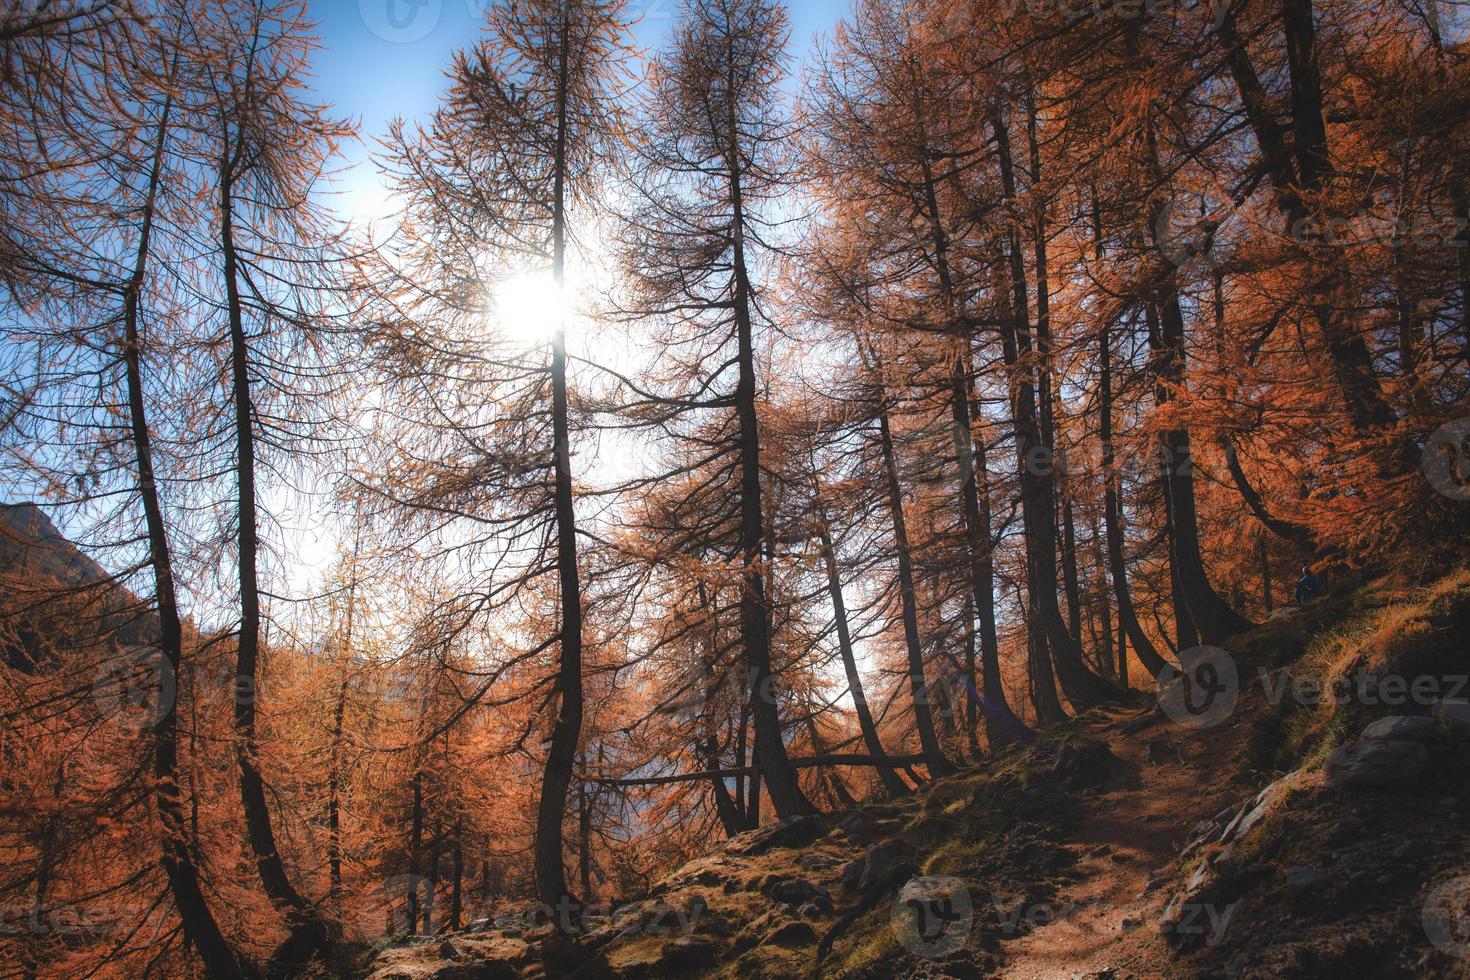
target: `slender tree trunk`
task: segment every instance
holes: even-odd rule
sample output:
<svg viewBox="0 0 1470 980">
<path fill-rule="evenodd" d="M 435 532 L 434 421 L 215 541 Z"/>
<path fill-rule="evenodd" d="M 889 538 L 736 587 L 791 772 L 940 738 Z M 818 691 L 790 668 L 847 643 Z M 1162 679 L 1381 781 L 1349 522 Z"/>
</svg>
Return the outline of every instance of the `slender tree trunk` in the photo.
<svg viewBox="0 0 1470 980">
<path fill-rule="evenodd" d="M 145 523 L 159 617 L 158 647 L 164 661 L 164 676 L 176 686 L 181 678 L 183 634 L 174 578 L 172 552 L 154 470 L 151 427 L 148 422 L 142 372 L 143 359 L 139 326 L 142 289 L 144 285 L 171 103 L 166 101 L 160 118 L 142 214 L 142 222 L 132 275 L 124 294 L 124 333 L 122 351 L 126 377 L 130 432 Z M 161 859 L 186 940 L 197 950 L 209 978 L 240 978 L 245 974 L 211 912 L 190 850 L 183 813 L 178 760 L 178 698 L 162 699 L 160 715 L 153 728 L 153 773 L 157 786 L 156 801 L 162 826 Z"/>
<path fill-rule="evenodd" d="M 1057 599 L 1055 500 L 1053 472 L 1037 417 L 1025 263 L 1018 236 L 1013 228 L 1008 235 L 1013 314 L 1002 328 L 1004 359 L 1011 373 L 1011 394 L 1030 583 L 1028 594 L 1034 612 L 1030 623 L 1044 632 L 1062 689 L 1075 708 L 1082 710 L 1107 701 L 1119 692 L 1084 666 L 1079 642 L 1067 632 Z M 991 118 L 1006 201 L 1016 201 L 1014 170 L 1007 126 L 996 107 Z M 1037 676 L 1051 676 L 1050 667 Z"/>
<path fill-rule="evenodd" d="M 886 396 L 879 394 L 879 417 L 881 449 L 884 461 L 888 502 L 894 533 L 911 700 L 921 747 L 932 776 L 943 776 L 955 772 L 954 767 L 944 755 L 934 725 L 924 667 L 921 638 L 919 634 L 917 600 L 910 545 L 902 502 L 902 490 L 888 418 Z"/>
<path fill-rule="evenodd" d="M 440 880 L 440 869 L 442 858 L 444 839 L 442 826 L 436 818 L 433 828 L 429 859 L 424 876 L 427 880 L 426 899 L 423 914 L 423 935 L 433 935 L 436 931 L 435 916 L 438 899 Z"/>
<path fill-rule="evenodd" d="M 981 693 L 986 705 L 984 714 L 987 739 L 992 752 L 1013 742 L 1030 739 L 1035 734 L 1011 708 L 1006 695 L 1001 671 L 995 597 L 994 541 L 992 537 L 993 514 L 990 492 L 991 481 L 988 466 L 988 449 L 983 438 L 973 443 L 977 518 L 974 527 L 981 531 L 971 550 L 972 594 L 978 606 L 979 635 L 981 668 Z M 972 378 L 967 391 L 972 406 L 976 403 Z M 972 407 L 970 417 L 977 417 L 977 411 Z M 980 549 L 976 558 L 975 545 Z"/>
<path fill-rule="evenodd" d="M 1251 625 L 1216 593 L 1206 574 L 1200 545 L 1195 505 L 1194 474 L 1190 435 L 1186 428 L 1180 427 L 1163 432 L 1160 437 L 1164 485 L 1168 500 L 1171 523 L 1171 551 L 1182 599 L 1189 612 L 1189 617 L 1206 643 L 1218 645 Z M 1159 338 L 1155 350 L 1156 399 L 1160 406 L 1170 403 L 1185 383 L 1186 369 L 1185 328 L 1177 294 L 1170 284 L 1163 292 L 1159 311 L 1149 308 L 1148 317 L 1158 317 L 1158 329 L 1150 328 L 1150 338 Z"/>
<path fill-rule="evenodd" d="M 753 689 L 752 705 L 757 760 L 778 818 L 817 812 L 800 788 L 795 768 L 791 765 L 782 735 L 769 633 L 769 609 L 760 560 L 765 533 L 760 467 L 760 447 L 752 313 L 752 290 L 745 255 L 745 209 L 740 164 L 741 158 L 732 84 L 726 123 L 729 202 L 732 214 L 732 271 L 734 279 L 733 310 L 738 338 L 739 378 L 736 399 L 739 424 L 741 488 L 741 546 L 744 582 L 740 606 L 742 644 L 745 650 Z"/>
<path fill-rule="evenodd" d="M 885 756 L 865 694 L 854 654 L 839 569 L 829 528 L 824 515 L 819 517 L 818 534 L 827 577 L 830 598 L 833 608 L 840 653 L 861 735 L 868 752 L 875 757 Z M 881 785 L 890 796 L 895 797 L 907 794 L 908 788 L 893 768 L 877 767 L 876 772 Z"/>
<path fill-rule="evenodd" d="M 1068 717 L 1058 697 L 1056 682 L 1053 672 L 1051 654 L 1048 649 L 1045 631 L 1033 625 L 1036 612 L 1034 600 L 1027 596 L 1027 631 L 1032 703 L 1036 711 L 1038 725 L 1044 727 L 1064 722 Z"/>
<path fill-rule="evenodd" d="M 236 678 L 249 693 L 235 698 L 234 714 L 238 776 L 247 834 L 262 885 L 273 904 L 286 912 L 290 936 L 272 956 L 277 970 L 302 968 L 318 955 L 328 959 L 333 945 L 327 924 L 291 883 L 278 850 L 260 768 L 256 721 L 261 627 L 262 623 L 257 565 L 259 548 L 256 479 L 256 451 L 250 373 L 250 358 L 240 291 L 238 258 L 234 237 L 234 161 L 227 159 L 222 167 L 220 192 L 223 271 L 228 316 L 233 390 L 237 489 L 237 551 L 241 618 L 237 644 Z"/>
<path fill-rule="evenodd" d="M 983 751 L 979 741 L 978 730 L 980 719 L 979 703 L 980 695 L 977 679 L 981 676 L 979 671 L 977 635 L 975 625 L 976 614 L 973 599 L 967 598 L 962 612 L 965 641 L 965 669 L 970 695 L 966 700 L 964 722 L 965 736 L 971 759 L 977 762 L 983 757 Z"/>
<path fill-rule="evenodd" d="M 961 501 L 970 571 L 972 597 L 983 624 L 989 616 L 989 632 L 994 633 L 993 564 L 989 515 L 981 512 L 975 457 L 970 400 L 970 339 L 949 260 L 950 244 L 945 227 L 930 158 L 925 108 L 916 87 L 914 111 L 918 126 L 920 161 L 929 230 L 948 328 L 956 348 L 951 379 L 950 405 L 953 449 L 961 482 Z M 998 666 L 998 646 L 992 663 L 991 652 L 982 635 L 982 694 L 988 737 L 993 749 L 1029 737 L 1030 731 L 1009 707 Z"/>
<path fill-rule="evenodd" d="M 582 657 L 582 609 L 571 463 L 566 337 L 566 323 L 559 319 L 553 330 L 551 372 L 557 564 L 560 599 L 560 662 L 556 685 L 558 712 L 553 726 L 538 804 L 534 861 L 537 894 L 541 901 L 557 909 L 576 906 L 568 891 L 563 860 L 563 824 L 583 720 Z M 556 97 L 557 122 L 553 190 L 553 276 L 559 293 L 566 287 L 566 201 L 568 160 L 570 40 L 569 12 L 562 11 Z M 558 925 L 577 926 L 569 917 L 557 915 Z"/>
<path fill-rule="evenodd" d="M 460 828 L 456 826 L 453 848 L 453 872 L 449 929 L 456 932 L 463 928 L 463 879 L 464 863 L 463 848 Z"/>
<path fill-rule="evenodd" d="M 342 898 L 342 848 L 340 819 L 341 801 L 341 749 L 343 739 L 347 689 L 347 674 L 345 668 L 339 683 L 336 702 L 334 707 L 329 779 L 328 818 L 329 842 L 328 846 L 330 891 L 333 908 L 340 914 Z"/>
<path fill-rule="evenodd" d="M 1142 629 L 1131 597 L 1124 549 L 1125 535 L 1118 483 L 1113 427 L 1112 374 L 1111 343 L 1108 330 L 1105 325 L 1100 334 L 1099 364 L 1100 434 L 1103 454 L 1105 523 L 1109 571 L 1118 606 L 1119 624 L 1131 641 L 1142 666 L 1156 679 L 1167 665 Z M 1126 686 L 1126 648 L 1120 652 L 1120 682 Z"/>
<path fill-rule="evenodd" d="M 1274 601 L 1269 558 L 1264 535 L 1258 537 L 1258 550 L 1262 574 L 1263 601 L 1267 618 L 1271 616 L 1274 611 Z"/>
<path fill-rule="evenodd" d="M 1111 611 L 1112 605 L 1105 576 L 1107 562 L 1095 511 L 1091 520 L 1092 554 L 1095 571 L 1093 589 L 1097 610 L 1096 618 L 1101 638 L 1106 674 L 1116 680 L 1120 679 L 1117 657 L 1115 653 Z"/>
<path fill-rule="evenodd" d="M 987 737 L 992 751 L 1028 738 L 1033 734 L 1010 707 L 1000 672 L 994 603 L 994 567 L 988 481 L 984 447 L 976 451 L 972 427 L 969 355 L 968 350 L 956 360 L 952 374 L 950 394 L 954 451 L 961 479 L 962 508 L 970 577 L 970 597 L 981 619 L 981 665 L 980 690 Z M 981 479 L 986 483 L 982 496 Z"/>
<path fill-rule="evenodd" d="M 1165 506 L 1166 536 L 1168 544 L 1168 560 L 1170 575 L 1170 596 L 1175 622 L 1175 634 L 1178 651 L 1183 651 L 1200 645 L 1200 637 L 1185 598 L 1186 590 L 1181 581 L 1178 556 L 1173 544 L 1176 532 L 1172 505 L 1166 485 L 1160 485 Z M 1159 482 L 1167 484 L 1167 476 Z"/>
<path fill-rule="evenodd" d="M 410 936 L 419 934 L 420 916 L 424 911 L 420 908 L 419 895 L 420 861 L 421 855 L 424 814 L 422 784 L 423 774 L 421 770 L 415 772 L 412 781 L 412 799 L 410 819 L 410 833 L 408 869 L 409 889 L 406 895 L 407 911 L 407 929 Z"/>
</svg>

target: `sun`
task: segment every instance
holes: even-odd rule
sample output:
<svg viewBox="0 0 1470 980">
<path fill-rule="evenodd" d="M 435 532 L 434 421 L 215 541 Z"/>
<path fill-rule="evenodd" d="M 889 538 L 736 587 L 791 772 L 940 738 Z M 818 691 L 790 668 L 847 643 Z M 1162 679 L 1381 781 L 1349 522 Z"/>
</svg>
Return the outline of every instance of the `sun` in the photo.
<svg viewBox="0 0 1470 980">
<path fill-rule="evenodd" d="M 541 269 L 512 276 L 500 282 L 491 292 L 491 317 L 494 325 L 504 337 L 516 344 L 529 348 L 542 347 L 550 342 L 557 328 L 566 321 L 567 305 L 564 291 L 558 287 L 551 269 Z"/>
</svg>

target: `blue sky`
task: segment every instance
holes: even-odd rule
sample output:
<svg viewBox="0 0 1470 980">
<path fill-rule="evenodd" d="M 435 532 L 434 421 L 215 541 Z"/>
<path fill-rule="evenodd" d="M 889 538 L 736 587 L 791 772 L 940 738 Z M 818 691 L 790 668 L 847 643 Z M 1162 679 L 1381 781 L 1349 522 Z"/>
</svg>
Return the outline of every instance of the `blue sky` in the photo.
<svg viewBox="0 0 1470 980">
<path fill-rule="evenodd" d="M 360 121 L 364 146 L 344 148 L 351 168 L 337 183 L 344 196 L 338 205 L 348 211 L 376 215 L 382 206 L 377 180 L 364 158 L 394 115 L 412 119 L 431 111 L 444 85 L 444 71 L 454 50 L 468 45 L 479 34 L 485 0 L 312 0 L 310 7 L 323 45 L 314 62 L 314 85 L 319 97 L 335 106 L 337 113 Z M 789 5 L 793 25 L 792 54 L 799 59 L 810 50 L 814 36 L 827 31 L 849 10 L 852 0 L 797 0 Z M 640 45 L 656 48 L 676 19 L 680 0 L 631 0 L 631 10 L 643 16 L 637 32 Z"/>
</svg>

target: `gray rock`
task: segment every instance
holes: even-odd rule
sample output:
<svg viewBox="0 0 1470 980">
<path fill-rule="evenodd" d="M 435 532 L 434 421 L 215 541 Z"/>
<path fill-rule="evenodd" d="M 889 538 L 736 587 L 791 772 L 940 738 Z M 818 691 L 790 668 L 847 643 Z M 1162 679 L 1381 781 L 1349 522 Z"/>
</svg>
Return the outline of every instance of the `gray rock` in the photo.
<svg viewBox="0 0 1470 980">
<path fill-rule="evenodd" d="M 1436 703 L 1434 710 L 1434 716 L 1441 729 L 1456 738 L 1470 737 L 1470 702 L 1444 700 Z"/>
<path fill-rule="evenodd" d="M 1294 866 L 1285 870 L 1283 875 L 1289 887 L 1298 892 L 1315 892 L 1325 890 L 1331 886 L 1332 880 L 1329 875 L 1320 871 L 1299 866 Z"/>
<path fill-rule="evenodd" d="M 831 899 L 826 894 L 816 896 L 810 901 L 802 905 L 798 911 L 801 916 L 808 919 L 830 914 L 834 911 L 834 905 Z"/>
<path fill-rule="evenodd" d="M 793 879 L 778 882 L 770 888 L 768 894 L 773 901 L 792 906 L 801 906 L 819 897 L 830 898 L 824 888 L 804 879 Z"/>
<path fill-rule="evenodd" d="M 845 866 L 840 879 L 844 888 L 864 893 L 877 887 L 890 877 L 903 859 L 902 852 L 892 845 L 880 844 L 869 848 L 864 858 Z"/>
<path fill-rule="evenodd" d="M 1436 724 L 1433 718 L 1425 716 L 1389 716 L 1375 721 L 1363 730 L 1362 739 L 1369 740 L 1404 741 L 1424 743 L 1432 741 L 1436 736 Z"/>
<path fill-rule="evenodd" d="M 775 848 L 791 848 L 805 846 L 820 836 L 824 828 L 823 820 L 814 814 L 787 818 L 736 836 L 725 843 L 724 852 L 735 855 L 758 855 Z"/>
<path fill-rule="evenodd" d="M 1245 837 L 1262 821 L 1277 803 L 1285 797 L 1299 771 L 1294 771 L 1268 785 L 1251 800 L 1242 806 L 1239 816 L 1227 826 L 1220 839 L 1222 844 Z"/>
<path fill-rule="evenodd" d="M 1322 768 L 1329 787 L 1348 789 L 1371 789 L 1399 787 L 1415 783 L 1428 767 L 1428 750 L 1421 744 L 1399 741 L 1367 740 L 1338 747 L 1329 754 Z"/>
<path fill-rule="evenodd" d="M 1236 845 L 1233 843 L 1228 845 L 1217 854 L 1214 860 L 1214 867 L 1223 874 L 1229 874 L 1238 869 L 1238 861 L 1236 853 Z"/>
<path fill-rule="evenodd" d="M 808 922 L 798 920 L 789 922 L 778 927 L 764 938 L 764 945 L 789 948 L 805 946 L 816 942 L 817 937 L 814 929 Z"/>
<path fill-rule="evenodd" d="M 1398 860 L 1414 860 L 1428 855 L 1433 849 L 1430 842 L 1422 839 L 1410 839 L 1401 843 L 1391 851 L 1391 856 Z"/>
<path fill-rule="evenodd" d="M 686 936 L 674 940 L 664 945 L 661 952 L 660 966 L 669 970 L 687 970 L 710 966 L 717 961 L 720 947 L 716 942 L 708 938 L 695 936 Z"/>
</svg>

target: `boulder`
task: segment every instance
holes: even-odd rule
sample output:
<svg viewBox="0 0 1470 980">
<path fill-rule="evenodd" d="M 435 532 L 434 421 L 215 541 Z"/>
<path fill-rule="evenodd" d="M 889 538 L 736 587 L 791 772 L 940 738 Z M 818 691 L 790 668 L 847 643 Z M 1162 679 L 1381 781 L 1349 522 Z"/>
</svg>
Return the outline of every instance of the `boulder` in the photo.
<svg viewBox="0 0 1470 980">
<path fill-rule="evenodd" d="M 1441 729 L 1448 734 L 1457 738 L 1470 738 L 1470 702 L 1443 700 L 1436 703 L 1434 709 L 1434 717 Z"/>
<path fill-rule="evenodd" d="M 790 848 L 801 847 L 811 843 L 823 834 L 824 826 L 822 819 L 816 815 L 805 815 L 784 819 L 736 836 L 725 843 L 723 850 L 729 854 L 743 856 L 759 855 L 776 848 Z"/>
<path fill-rule="evenodd" d="M 685 936 L 667 943 L 662 949 L 658 966 L 666 971 L 677 972 L 707 969 L 713 966 L 719 958 L 720 946 L 711 939 L 695 936 Z"/>
<path fill-rule="evenodd" d="M 834 910 L 834 905 L 830 898 L 825 895 L 819 895 L 799 908 L 799 914 L 804 918 L 809 919 L 831 914 Z"/>
<path fill-rule="evenodd" d="M 814 928 L 807 922 L 799 920 L 794 920 L 781 925 L 765 936 L 763 943 L 768 946 L 791 948 L 806 946 L 816 942 L 817 938 Z"/>
<path fill-rule="evenodd" d="M 887 844 L 879 844 L 869 848 L 862 859 L 851 862 L 843 868 L 839 879 L 843 888 L 850 892 L 864 893 L 877 887 L 891 877 L 897 876 L 893 873 L 904 861 L 903 854 L 897 847 Z"/>
<path fill-rule="evenodd" d="M 1323 769 L 1329 787 L 1347 789 L 1373 789 L 1403 787 L 1417 782 L 1428 767 L 1428 751 L 1424 745 L 1412 742 L 1377 740 L 1365 740 L 1335 748 L 1326 758 Z"/>
<path fill-rule="evenodd" d="M 1428 743 L 1436 738 L 1436 724 L 1433 718 L 1425 716 L 1388 716 L 1375 721 L 1364 729 L 1361 737 L 1365 740 L 1402 741 Z"/>
<path fill-rule="evenodd" d="M 769 897 L 774 901 L 790 906 L 800 906 L 820 897 L 825 898 L 830 902 L 830 897 L 825 889 L 805 879 L 788 879 L 777 883 L 768 890 Z"/>
</svg>

